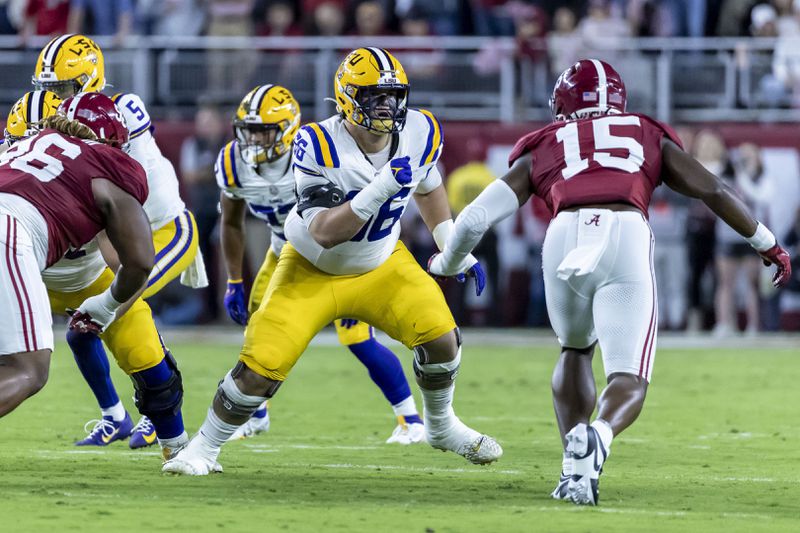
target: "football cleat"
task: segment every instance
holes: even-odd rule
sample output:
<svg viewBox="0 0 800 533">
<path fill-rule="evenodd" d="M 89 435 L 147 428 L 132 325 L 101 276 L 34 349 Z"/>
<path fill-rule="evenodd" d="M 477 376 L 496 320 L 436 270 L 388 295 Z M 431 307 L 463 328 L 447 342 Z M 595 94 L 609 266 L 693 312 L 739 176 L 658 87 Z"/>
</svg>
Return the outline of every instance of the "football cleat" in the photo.
<svg viewBox="0 0 800 533">
<path fill-rule="evenodd" d="M 454 423 L 446 433 L 433 435 L 426 424 L 426 440 L 432 447 L 445 451 L 451 451 L 466 458 L 470 463 L 482 465 L 491 463 L 499 459 L 503 453 L 502 447 L 491 437 L 480 433 L 468 427 L 456 418 Z"/>
<path fill-rule="evenodd" d="M 553 499 L 560 500 L 568 500 L 569 498 L 567 489 L 571 476 L 564 474 L 562 470 L 560 475 L 558 483 L 555 489 L 552 491 L 551 496 Z"/>
<path fill-rule="evenodd" d="M 98 420 L 97 419 L 87 422 L 84 429 L 90 433 L 85 438 L 75 443 L 76 446 L 106 446 L 112 442 L 119 440 L 123 440 L 131 435 L 133 428 L 133 423 L 130 415 L 126 412 L 125 418 L 121 421 L 117 422 L 110 416 L 105 416 Z M 91 431 L 86 428 L 93 424 Z"/>
<path fill-rule="evenodd" d="M 156 443 L 157 439 L 155 429 L 152 423 L 148 417 L 143 416 L 133 429 L 129 443 L 129 447 L 132 449 L 144 448 Z"/>
<path fill-rule="evenodd" d="M 268 412 L 266 408 L 263 409 L 264 415 L 263 417 L 251 417 L 234 432 L 228 440 L 230 441 L 244 439 L 255 436 L 260 433 L 267 432 L 270 426 L 270 420 Z"/>
<path fill-rule="evenodd" d="M 425 428 L 423 423 L 406 423 L 404 417 L 398 415 L 398 424 L 393 431 L 391 435 L 386 441 L 387 444 L 396 443 L 403 445 L 425 442 Z"/>
<path fill-rule="evenodd" d="M 187 445 L 169 453 L 165 447 L 164 452 L 164 456 L 166 460 L 162 467 L 162 472 L 181 475 L 202 476 L 214 473 L 222 473 L 224 468 L 216 461 L 216 457 L 202 450 L 200 446 L 198 437 L 196 435 Z"/>
<path fill-rule="evenodd" d="M 593 427 L 584 423 L 579 423 L 566 435 L 567 443 L 567 452 L 571 454 L 573 467 L 567 490 L 567 497 L 576 504 L 583 505 L 597 505 L 599 500 L 599 477 L 602 472 L 602 467 L 608 456 L 608 452 L 603 445 L 599 435 Z"/>
</svg>

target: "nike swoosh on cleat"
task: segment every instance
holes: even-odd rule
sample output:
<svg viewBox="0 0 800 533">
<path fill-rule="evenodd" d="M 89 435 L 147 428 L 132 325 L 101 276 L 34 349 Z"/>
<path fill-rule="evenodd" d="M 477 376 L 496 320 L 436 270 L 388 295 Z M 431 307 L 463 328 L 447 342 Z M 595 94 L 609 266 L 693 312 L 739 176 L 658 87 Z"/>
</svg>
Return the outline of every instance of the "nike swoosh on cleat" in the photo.
<svg viewBox="0 0 800 533">
<path fill-rule="evenodd" d="M 113 438 L 119 433 L 119 429 L 115 429 L 113 433 L 111 435 L 107 435 L 103 434 L 100 439 L 106 444 L 110 443 Z"/>
<path fill-rule="evenodd" d="M 144 440 L 147 444 L 152 444 L 155 442 L 156 438 L 156 434 L 157 433 L 153 432 L 149 434 L 142 434 L 142 436 Z"/>
</svg>

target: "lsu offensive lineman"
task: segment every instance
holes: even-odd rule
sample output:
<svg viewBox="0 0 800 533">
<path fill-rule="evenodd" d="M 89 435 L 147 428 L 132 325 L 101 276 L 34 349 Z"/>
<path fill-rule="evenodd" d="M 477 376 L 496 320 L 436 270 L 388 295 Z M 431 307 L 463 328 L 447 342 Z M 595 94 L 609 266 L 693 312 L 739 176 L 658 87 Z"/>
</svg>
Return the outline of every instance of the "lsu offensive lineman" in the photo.
<svg viewBox="0 0 800 533">
<path fill-rule="evenodd" d="M 202 256 L 199 252 L 196 226 L 193 215 L 185 206 L 179 194 L 177 177 L 171 164 L 161 153 L 152 134 L 151 121 L 141 99 L 133 94 L 116 94 L 112 99 L 122 114 L 130 131 L 126 152 L 145 168 L 150 192 L 144 207 L 153 231 L 156 263 L 142 296 L 147 299 L 180 274 L 182 282 L 193 287 L 207 286 Z M 146 415 L 134 427 L 110 379 L 108 358 L 97 335 L 69 332 L 67 339 L 79 368 L 101 407 L 102 416 L 86 438 L 75 444 L 103 446 L 131 435 L 130 446 L 134 448 L 149 446 L 156 441 L 156 429 Z M 32 81 L 36 88 L 51 91 L 62 99 L 81 93 L 102 91 L 106 86 L 103 53 L 96 43 L 84 35 L 68 34 L 53 39 L 43 49 L 38 58 Z M 113 279 L 113 272 L 100 268 L 103 261 L 99 251 L 93 248 L 75 250 L 44 273 L 53 310 L 75 308 L 74 304 L 94 292 L 104 290 Z M 136 365 L 143 370 L 148 369 L 156 376 L 149 380 L 147 387 L 160 387 L 179 380 L 179 373 L 157 337 L 150 334 L 152 316 L 148 320 L 128 328 L 117 338 L 111 331 L 103 338 L 119 361 L 119 351 L 145 353 Z M 172 443 L 171 437 L 159 434 L 158 439 L 166 438 Z"/>
<path fill-rule="evenodd" d="M 163 471 L 197 476 L 223 471 L 217 460 L 222 445 L 262 402 L 274 395 L 314 335 L 334 318 L 351 317 L 375 326 L 415 351 L 414 368 L 423 397 L 426 440 L 435 448 L 453 451 L 473 463 L 484 464 L 497 460 L 503 452 L 495 440 L 466 426 L 455 416 L 452 406 L 454 381 L 460 365 L 461 345 L 458 330 L 438 285 L 418 264 L 400 241 L 398 222 L 412 194 L 437 243 L 442 247 L 453 224 L 440 174 L 435 167 L 443 146 L 441 127 L 430 112 L 407 109 L 408 81 L 400 62 L 382 48 L 358 48 L 345 57 L 335 76 L 334 85 L 338 115 L 303 127 L 295 138 L 293 166 L 299 202 L 287 217 L 285 228 L 289 243 L 285 245 L 261 305 L 248 322 L 239 362 L 222 380 L 200 431 L 176 457 L 166 462 Z M 471 255 L 464 271 L 475 277 L 479 293 L 486 279 L 480 266 Z"/>
<path fill-rule="evenodd" d="M 229 280 L 224 302 L 231 319 L 246 326 L 248 317 L 257 310 L 275 269 L 280 252 L 285 243 L 284 224 L 287 215 L 296 202 L 294 176 L 292 170 L 292 141 L 300 127 L 301 116 L 299 104 L 288 89 L 275 85 L 263 85 L 253 89 L 242 99 L 232 123 L 236 138 L 221 149 L 215 167 L 216 180 L 220 188 L 222 250 Z M 371 327 L 363 322 L 347 319 L 334 322 L 339 339 L 366 367 L 373 380 L 393 407 L 398 423 L 387 443 L 411 444 L 424 441 L 424 428 L 399 359 L 375 339 Z M 249 303 L 245 302 L 242 268 L 244 250 L 245 208 L 269 225 L 271 232 L 271 245 L 252 286 Z M 268 429 L 270 423 L 265 401 L 248 421 L 239 428 L 232 438 L 242 438 Z"/>
</svg>

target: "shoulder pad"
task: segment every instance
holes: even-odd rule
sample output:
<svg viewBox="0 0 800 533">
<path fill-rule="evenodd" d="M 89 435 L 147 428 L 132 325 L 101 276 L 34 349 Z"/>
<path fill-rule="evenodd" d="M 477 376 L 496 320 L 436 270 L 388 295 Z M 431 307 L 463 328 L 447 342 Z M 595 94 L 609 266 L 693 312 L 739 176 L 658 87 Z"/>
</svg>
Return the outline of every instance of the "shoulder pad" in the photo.
<svg viewBox="0 0 800 533">
<path fill-rule="evenodd" d="M 298 214 L 302 214 L 306 209 L 317 207 L 331 208 L 341 204 L 345 201 L 345 193 L 333 183 L 325 183 L 327 184 L 314 185 L 307 187 L 298 193 L 297 210 Z"/>
<path fill-rule="evenodd" d="M 224 146 L 220 151 L 216 160 L 214 170 L 218 186 L 222 189 L 226 189 L 241 188 L 241 183 L 239 179 L 236 161 L 236 141 L 231 141 Z"/>
<path fill-rule="evenodd" d="M 443 134 L 440 123 L 430 111 L 424 110 L 416 110 L 421 116 L 423 120 L 422 134 L 424 135 L 425 143 L 419 162 L 420 167 L 432 164 L 436 162 L 440 156 L 444 141 Z"/>
<path fill-rule="evenodd" d="M 112 96 L 112 99 L 124 116 L 126 121 L 129 132 L 129 137 L 131 140 L 152 129 L 152 125 L 150 117 L 141 98 L 135 94 L 129 93 L 118 93 Z"/>
<path fill-rule="evenodd" d="M 311 123 L 302 127 L 295 139 L 295 153 L 301 161 L 303 157 L 297 153 L 299 149 L 303 154 L 307 151 L 313 153 L 316 163 L 321 167 L 339 168 L 340 162 L 336 148 L 332 138 L 327 129 L 318 123 Z M 308 146 L 310 140 L 311 147 Z M 307 136 L 309 140 L 305 140 Z"/>
</svg>

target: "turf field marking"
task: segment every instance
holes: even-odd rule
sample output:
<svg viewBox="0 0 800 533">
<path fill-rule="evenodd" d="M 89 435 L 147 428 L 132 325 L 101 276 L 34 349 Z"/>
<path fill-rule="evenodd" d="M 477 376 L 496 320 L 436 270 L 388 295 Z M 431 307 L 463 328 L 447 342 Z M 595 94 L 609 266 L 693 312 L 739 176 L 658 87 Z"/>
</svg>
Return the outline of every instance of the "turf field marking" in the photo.
<svg viewBox="0 0 800 533">
<path fill-rule="evenodd" d="M 245 444 L 245 447 L 255 450 L 262 449 L 260 450 L 278 451 L 282 449 L 318 450 L 376 450 L 381 448 L 376 446 L 324 445 L 299 444 L 281 445 L 249 444 Z"/>
</svg>

